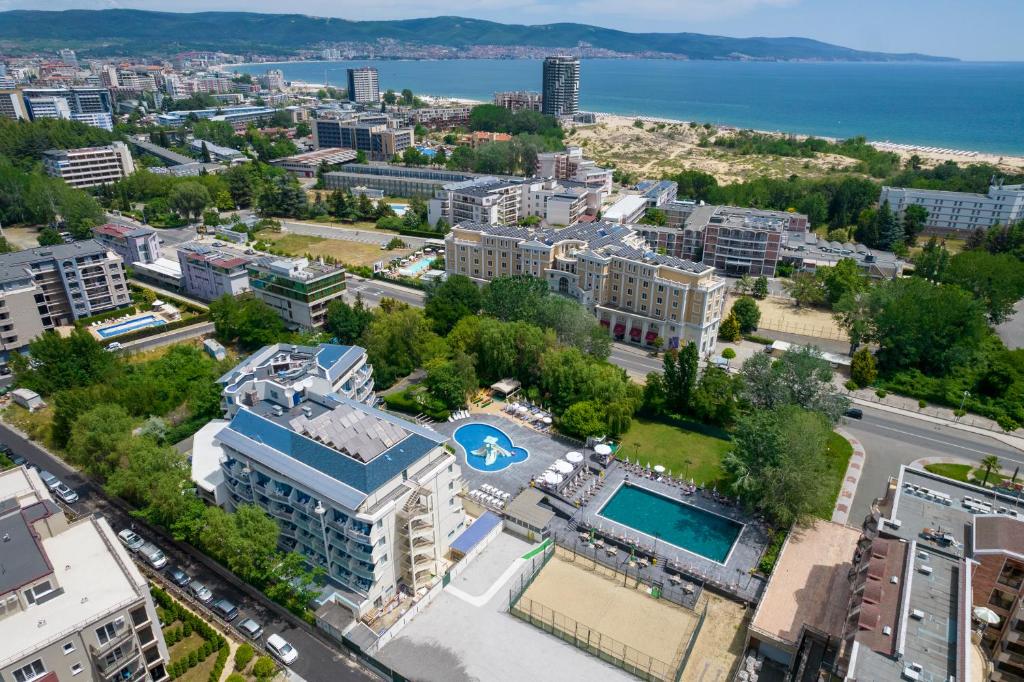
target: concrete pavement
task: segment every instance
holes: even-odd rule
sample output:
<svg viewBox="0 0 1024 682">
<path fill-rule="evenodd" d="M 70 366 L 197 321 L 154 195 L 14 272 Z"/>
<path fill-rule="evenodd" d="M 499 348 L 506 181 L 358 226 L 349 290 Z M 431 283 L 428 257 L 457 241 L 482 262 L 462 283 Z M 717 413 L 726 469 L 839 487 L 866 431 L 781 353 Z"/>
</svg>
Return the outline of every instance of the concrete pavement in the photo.
<svg viewBox="0 0 1024 682">
<path fill-rule="evenodd" d="M 833 523 L 846 524 L 849 519 L 851 506 L 857 490 L 866 459 L 866 453 L 860 441 L 840 427 L 835 431 L 847 440 L 852 445 L 852 452 L 836 503 L 832 518 Z"/>
<path fill-rule="evenodd" d="M 314 236 L 332 239 L 382 245 L 386 244 L 396 236 L 400 236 L 402 240 L 414 249 L 422 248 L 426 241 L 424 238 L 400 235 L 396 232 L 384 231 L 362 228 L 346 227 L 299 221 L 281 220 L 282 231 L 303 235 Z"/>
</svg>

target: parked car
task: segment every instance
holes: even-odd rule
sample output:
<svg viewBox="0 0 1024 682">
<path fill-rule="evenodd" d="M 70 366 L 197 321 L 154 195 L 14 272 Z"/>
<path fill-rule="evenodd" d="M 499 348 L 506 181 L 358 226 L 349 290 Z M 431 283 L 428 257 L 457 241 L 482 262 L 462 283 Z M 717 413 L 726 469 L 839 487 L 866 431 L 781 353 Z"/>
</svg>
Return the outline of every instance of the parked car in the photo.
<svg viewBox="0 0 1024 682">
<path fill-rule="evenodd" d="M 39 475 L 42 481 L 47 487 L 51 491 L 61 484 L 60 480 L 53 474 L 45 470 L 39 469 Z"/>
<path fill-rule="evenodd" d="M 851 407 L 845 411 L 845 416 L 854 419 L 863 419 L 863 412 L 861 408 Z"/>
<path fill-rule="evenodd" d="M 184 588 L 188 586 L 192 579 L 185 571 L 180 568 L 173 568 L 169 573 L 170 580 L 179 587 Z"/>
<path fill-rule="evenodd" d="M 212 605 L 212 610 L 225 620 L 229 622 L 235 619 L 238 615 L 238 607 L 226 599 L 221 598 Z"/>
<path fill-rule="evenodd" d="M 167 565 L 167 559 L 163 552 L 157 546 L 150 542 L 146 542 L 138 549 L 138 553 L 154 569 L 159 570 Z"/>
<path fill-rule="evenodd" d="M 9 455 L 13 452 L 9 445 L 5 443 L 0 442 L 0 454 Z"/>
<path fill-rule="evenodd" d="M 60 499 L 67 504 L 73 504 L 79 500 L 79 496 L 74 490 L 64 483 L 60 482 L 57 487 L 53 489 L 54 494 Z"/>
<path fill-rule="evenodd" d="M 119 342 L 115 341 L 106 346 L 106 350 L 111 352 L 116 351 L 123 349 L 123 345 Z"/>
<path fill-rule="evenodd" d="M 10 458 L 13 463 L 17 466 L 22 466 L 27 464 L 27 460 L 23 457 L 19 455 L 11 455 Z"/>
<path fill-rule="evenodd" d="M 247 618 L 243 620 L 236 626 L 238 630 L 251 639 L 258 640 L 262 637 L 263 633 L 262 626 L 251 618 Z"/>
<path fill-rule="evenodd" d="M 296 649 L 282 637 L 278 634 L 272 634 L 267 638 L 266 643 L 267 648 L 272 655 L 285 665 L 291 665 L 298 657 L 298 653 Z"/>
<path fill-rule="evenodd" d="M 118 534 L 118 538 L 127 549 L 132 552 L 136 552 L 145 544 L 145 540 L 130 529 L 123 529 Z"/>
<path fill-rule="evenodd" d="M 189 586 L 189 590 L 196 599 L 203 603 L 207 603 L 211 601 L 213 597 L 212 592 L 202 583 L 198 581 L 192 581 Z"/>
</svg>

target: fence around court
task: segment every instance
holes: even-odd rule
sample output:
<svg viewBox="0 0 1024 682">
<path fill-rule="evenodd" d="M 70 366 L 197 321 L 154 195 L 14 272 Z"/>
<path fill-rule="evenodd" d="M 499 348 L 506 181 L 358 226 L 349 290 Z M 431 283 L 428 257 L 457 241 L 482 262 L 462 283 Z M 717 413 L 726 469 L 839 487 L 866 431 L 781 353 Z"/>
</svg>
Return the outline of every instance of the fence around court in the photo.
<svg viewBox="0 0 1024 682">
<path fill-rule="evenodd" d="M 537 575 L 555 555 L 569 562 L 585 561 L 590 563 L 588 570 L 598 570 L 610 580 L 623 582 L 624 589 L 638 589 L 642 585 L 655 586 L 638 576 L 628 575 L 556 543 L 545 548 L 542 554 L 534 557 L 532 567 L 520 575 L 519 584 L 510 590 L 509 613 L 576 647 L 641 679 L 656 682 L 678 682 L 681 678 L 707 614 L 706 599 L 699 613 L 697 621 L 687 640 L 681 644 L 675 659 L 678 663 L 674 665 L 644 653 L 544 605 L 524 596 Z M 658 589 L 658 599 L 666 596 Z M 679 606 L 692 610 L 689 606 L 675 602 Z"/>
</svg>

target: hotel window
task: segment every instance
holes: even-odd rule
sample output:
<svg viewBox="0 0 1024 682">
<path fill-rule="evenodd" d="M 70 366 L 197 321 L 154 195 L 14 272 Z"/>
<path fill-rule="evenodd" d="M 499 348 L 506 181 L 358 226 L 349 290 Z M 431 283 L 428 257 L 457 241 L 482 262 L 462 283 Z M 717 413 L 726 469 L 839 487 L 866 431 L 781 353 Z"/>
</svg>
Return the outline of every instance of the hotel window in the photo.
<svg viewBox="0 0 1024 682">
<path fill-rule="evenodd" d="M 70 669 L 72 676 L 76 676 L 83 671 L 83 666 L 81 663 L 77 663 L 72 665 Z"/>
<path fill-rule="evenodd" d="M 44 675 L 46 671 L 41 659 L 38 659 L 18 669 L 13 672 L 13 679 L 17 682 L 29 682 Z"/>
<path fill-rule="evenodd" d="M 70 642 L 65 643 L 62 648 L 64 655 L 70 654 L 76 650 L 75 643 L 68 641 Z"/>
<path fill-rule="evenodd" d="M 998 578 L 999 583 L 1005 585 L 1018 590 L 1024 581 L 1024 566 L 1014 563 L 1010 561 L 1006 561 Z"/>
</svg>

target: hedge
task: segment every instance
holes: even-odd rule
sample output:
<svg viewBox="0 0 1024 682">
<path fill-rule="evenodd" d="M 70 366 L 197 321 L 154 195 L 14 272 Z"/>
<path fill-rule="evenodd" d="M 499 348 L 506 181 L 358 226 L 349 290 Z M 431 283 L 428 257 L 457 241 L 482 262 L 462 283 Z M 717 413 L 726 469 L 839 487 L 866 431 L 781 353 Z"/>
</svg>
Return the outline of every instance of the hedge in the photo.
<svg viewBox="0 0 1024 682">
<path fill-rule="evenodd" d="M 393 410 L 414 415 L 422 413 L 437 421 L 447 421 L 451 411 L 446 409 L 437 401 L 428 396 L 426 402 L 422 403 L 409 393 L 409 388 L 399 392 L 383 396 L 386 406 Z"/>
<path fill-rule="evenodd" d="M 761 336 L 752 334 L 743 335 L 744 339 L 749 341 L 763 345 L 770 345 L 774 343 L 773 340 L 766 337 Z"/>
<path fill-rule="evenodd" d="M 135 313 L 138 308 L 134 305 L 110 310 L 98 314 L 76 320 L 76 326 L 86 327 L 93 323 Z"/>
<path fill-rule="evenodd" d="M 111 341 L 116 341 L 123 344 L 141 339 L 209 321 L 210 317 L 210 313 L 206 312 L 186 319 L 181 319 L 162 325 L 147 327 L 112 338 Z"/>
<path fill-rule="evenodd" d="M 242 643 L 237 649 L 235 654 L 234 665 L 235 670 L 240 671 L 245 669 L 245 668 L 254 657 L 255 653 L 253 647 L 247 643 Z"/>
</svg>

